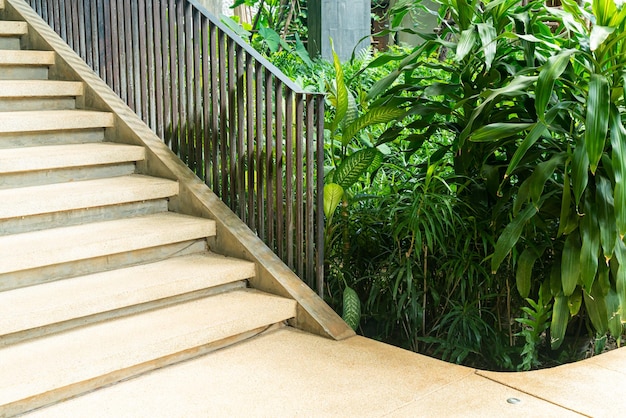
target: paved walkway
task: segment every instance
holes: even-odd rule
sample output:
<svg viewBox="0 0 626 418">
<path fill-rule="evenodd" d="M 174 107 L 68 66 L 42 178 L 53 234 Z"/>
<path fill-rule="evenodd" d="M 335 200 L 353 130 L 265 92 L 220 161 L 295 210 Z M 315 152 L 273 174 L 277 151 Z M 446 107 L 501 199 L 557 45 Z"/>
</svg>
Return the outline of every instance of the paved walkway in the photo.
<svg viewBox="0 0 626 418">
<path fill-rule="evenodd" d="M 502 373 L 486 372 L 447 363 L 361 337 L 353 337 L 343 341 L 332 341 L 288 328 L 281 328 L 222 350 L 170 367 L 158 370 L 128 381 L 31 413 L 32 417 L 336 417 L 571 417 L 579 416 L 610 417 L 626 416 L 626 347 L 580 362 L 544 370 L 521 373 Z"/>
</svg>

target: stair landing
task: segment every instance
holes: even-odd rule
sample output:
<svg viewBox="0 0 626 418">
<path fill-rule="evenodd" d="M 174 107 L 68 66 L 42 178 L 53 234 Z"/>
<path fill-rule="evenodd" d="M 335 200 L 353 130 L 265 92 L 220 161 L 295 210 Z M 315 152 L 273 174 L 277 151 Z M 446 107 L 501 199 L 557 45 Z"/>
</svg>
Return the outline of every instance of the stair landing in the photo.
<svg viewBox="0 0 626 418">
<path fill-rule="evenodd" d="M 354 337 L 341 341 L 333 341 L 284 327 L 197 359 L 148 373 L 140 377 L 25 415 L 29 417 L 138 417 L 142 416 L 159 417 L 243 416 L 250 417 L 331 417 L 565 417 L 594 416 L 599 417 L 622 416 L 626 402 L 623 397 L 626 378 L 626 347 L 582 362 L 546 370 L 522 373 L 490 373 L 447 363 L 361 337 Z"/>
</svg>

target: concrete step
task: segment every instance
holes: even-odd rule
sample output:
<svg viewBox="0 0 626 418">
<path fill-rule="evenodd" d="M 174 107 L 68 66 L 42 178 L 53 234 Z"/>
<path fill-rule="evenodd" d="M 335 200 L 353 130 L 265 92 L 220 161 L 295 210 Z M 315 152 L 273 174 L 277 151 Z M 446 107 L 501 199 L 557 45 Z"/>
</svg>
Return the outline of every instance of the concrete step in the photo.
<svg viewBox="0 0 626 418">
<path fill-rule="evenodd" d="M 8 149 L 0 149 L 0 174 L 17 173 L 22 173 L 30 171 L 35 171 L 59 169 L 66 169 L 70 167 L 85 167 L 97 165 L 106 165 L 144 160 L 146 150 L 142 147 L 111 143 L 92 143 L 88 144 L 59 145 Z"/>
<path fill-rule="evenodd" d="M 12 204 L 0 206 L 0 219 L 31 216 L 41 214 L 66 211 L 103 206 L 116 205 L 132 202 L 160 199 L 175 196 L 178 192 L 178 183 L 167 179 L 136 175 L 119 177 L 20 188 L 0 190 L 0 201 L 8 202 Z"/>
<path fill-rule="evenodd" d="M 114 118 L 112 113 L 106 112 L 79 110 L 51 110 L 49 111 L 28 111 L 0 112 L 0 134 L 7 133 L 49 131 L 62 131 L 80 129 L 87 129 L 113 127 L 114 123 Z"/>
<path fill-rule="evenodd" d="M 239 290 L 92 325 L 6 347 L 0 349 L 0 416 L 14 415 L 116 382 L 138 374 L 197 356 L 257 334 L 273 324 L 279 323 L 296 316 L 296 302 L 250 290 Z"/>
<path fill-rule="evenodd" d="M 61 110 L 74 109 L 76 105 L 75 97 L 83 95 L 83 84 L 80 82 L 56 81 L 46 80 L 25 80 L 17 83 L 15 80 L 0 80 L 0 112 L 18 111 L 49 110 Z"/>
<path fill-rule="evenodd" d="M 10 50 L 0 50 L 0 80 L 29 80 L 36 79 L 40 80 L 48 78 L 48 67 L 55 64 L 55 53 L 51 51 Z"/>
<path fill-rule="evenodd" d="M 15 343 L 23 339 L 37 337 L 100 321 L 178 302 L 183 298 L 188 299 L 245 287 L 245 280 L 255 276 L 255 263 L 207 253 L 172 258 L 158 262 L 68 279 L 4 292 L 0 292 L 0 346 Z"/>
<path fill-rule="evenodd" d="M 214 236 L 216 231 L 215 221 L 187 216 L 168 212 L 164 213 L 119 220 L 102 222 L 10 235 L 0 236 L 0 252 L 3 256 L 3 261 L 0 265 L 0 274 L 10 273 L 101 257 L 130 252 L 174 243 L 199 239 Z M 4 280 L 11 280 L 10 276 Z"/>
<path fill-rule="evenodd" d="M 26 22 L 6 21 L 0 21 L 0 50 L 19 50 L 21 47 L 21 37 L 28 33 L 28 28 Z"/>
</svg>

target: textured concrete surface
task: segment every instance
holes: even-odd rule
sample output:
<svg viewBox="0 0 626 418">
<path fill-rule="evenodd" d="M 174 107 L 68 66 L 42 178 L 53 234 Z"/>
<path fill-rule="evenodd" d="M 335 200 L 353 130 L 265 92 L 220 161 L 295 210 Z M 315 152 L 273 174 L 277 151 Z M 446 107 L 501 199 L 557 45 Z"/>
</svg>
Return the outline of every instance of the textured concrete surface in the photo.
<svg viewBox="0 0 626 418">
<path fill-rule="evenodd" d="M 582 415 L 550 399 L 546 400 L 510 386 L 506 378 L 533 374 L 497 374 L 505 383 L 496 382 L 473 369 L 450 364 L 361 337 L 354 337 L 341 341 L 333 341 L 288 328 L 283 328 L 196 359 L 149 373 L 134 379 L 31 413 L 28 417 L 58 417 L 79 416 L 102 417 L 200 417 L 254 417 L 453 417 L 574 417 Z M 585 409 L 590 416 L 622 416 L 624 413 L 607 415 L 603 406 L 613 395 L 624 394 L 621 377 L 600 393 L 605 397 L 595 401 L 596 408 Z M 608 363 L 624 362 L 626 351 L 620 350 Z M 559 377 L 570 365 L 545 371 Z M 580 385 L 590 376 L 582 375 L 577 384 L 591 390 L 587 385 Z M 623 397 L 616 397 L 617 404 L 626 402 Z"/>
</svg>

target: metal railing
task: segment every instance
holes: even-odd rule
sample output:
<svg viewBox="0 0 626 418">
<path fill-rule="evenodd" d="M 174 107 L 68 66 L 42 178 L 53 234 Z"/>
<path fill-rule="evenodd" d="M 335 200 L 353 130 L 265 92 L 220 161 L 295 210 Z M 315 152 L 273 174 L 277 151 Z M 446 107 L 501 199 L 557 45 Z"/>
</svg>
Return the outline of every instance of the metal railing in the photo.
<svg viewBox="0 0 626 418">
<path fill-rule="evenodd" d="M 240 218 L 291 268 L 321 295 L 323 291 L 323 110 L 323 95 L 304 92 L 240 38 L 193 0 L 27 0 L 31 6 L 93 69 Z"/>
</svg>

